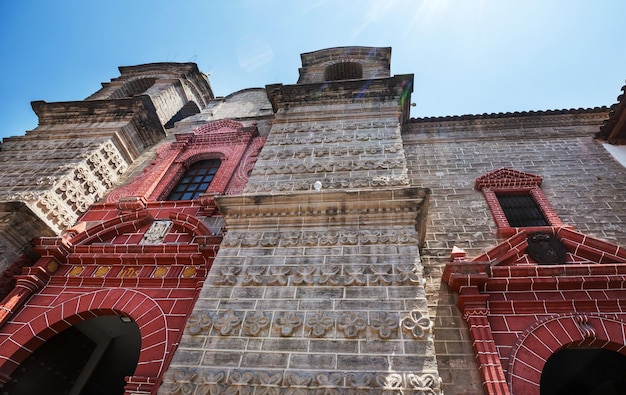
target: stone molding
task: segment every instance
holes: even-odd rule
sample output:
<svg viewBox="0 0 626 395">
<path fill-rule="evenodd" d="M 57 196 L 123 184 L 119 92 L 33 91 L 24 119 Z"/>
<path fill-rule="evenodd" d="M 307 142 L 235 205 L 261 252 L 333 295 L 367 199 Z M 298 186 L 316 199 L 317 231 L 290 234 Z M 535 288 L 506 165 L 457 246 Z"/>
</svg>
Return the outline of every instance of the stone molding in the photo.
<svg viewBox="0 0 626 395">
<path fill-rule="evenodd" d="M 310 103 L 315 105 L 328 104 L 338 104 L 344 102 L 352 102 L 356 100 L 384 100 L 391 101 L 401 99 L 406 92 L 412 92 L 413 86 L 413 73 L 404 75 L 397 75 L 387 78 L 377 78 L 366 80 L 344 80 L 292 85 L 274 84 L 266 86 L 268 97 L 275 112 L 280 108 L 287 109 L 292 105 L 301 106 Z"/>
<path fill-rule="evenodd" d="M 367 215 L 373 217 L 380 215 L 387 216 L 391 213 L 396 212 L 402 213 L 411 212 L 419 213 L 427 209 L 427 203 L 430 193 L 429 188 L 399 188 L 397 189 L 346 191 L 297 192 L 286 194 L 248 194 L 237 196 L 218 196 L 215 200 L 231 229 L 237 229 L 235 221 L 247 220 L 251 221 L 258 220 L 269 223 L 278 221 L 285 222 L 296 217 L 309 217 L 313 220 L 318 217 L 323 221 L 327 221 L 329 215 L 335 218 L 342 216 L 347 217 L 361 215 Z"/>
</svg>

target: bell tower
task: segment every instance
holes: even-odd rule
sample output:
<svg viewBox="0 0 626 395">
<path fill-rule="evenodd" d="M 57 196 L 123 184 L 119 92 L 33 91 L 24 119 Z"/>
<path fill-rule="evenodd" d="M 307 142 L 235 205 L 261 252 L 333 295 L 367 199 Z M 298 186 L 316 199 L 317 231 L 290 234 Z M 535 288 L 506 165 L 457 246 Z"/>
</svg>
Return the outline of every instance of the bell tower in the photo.
<svg viewBox="0 0 626 395">
<path fill-rule="evenodd" d="M 441 392 L 419 252 L 430 193 L 428 189 L 410 187 L 400 131 L 407 118 L 413 75 L 389 75 L 390 48 L 346 47 L 303 53 L 299 81 L 292 85 L 277 84 L 265 86 L 274 114 L 269 134 L 242 195 L 222 196 L 214 198 L 225 221 L 227 232 L 176 353 L 158 393 L 173 394 L 189 376 L 197 377 L 195 384 L 219 393 L 230 391 L 305 391 L 354 392 L 367 387 L 377 392 L 418 390 L 436 394 Z"/>
<path fill-rule="evenodd" d="M 36 237 L 59 235 L 74 223 L 90 205 L 104 197 L 106 193 L 118 184 L 129 168 L 142 153 L 166 137 L 166 128 L 172 125 L 177 118 L 205 107 L 213 95 L 207 77 L 200 72 L 195 64 L 157 63 L 120 68 L 121 76 L 103 84 L 103 88 L 83 101 L 48 103 L 44 101 L 33 101 L 32 107 L 39 119 L 38 127 L 22 136 L 3 139 L 0 154 L 0 165 L 3 171 L 0 181 L 0 272 L 8 270 L 15 274 L 35 256 L 29 243 Z M 4 290 L 9 284 L 0 283 L 0 296 Z"/>
</svg>

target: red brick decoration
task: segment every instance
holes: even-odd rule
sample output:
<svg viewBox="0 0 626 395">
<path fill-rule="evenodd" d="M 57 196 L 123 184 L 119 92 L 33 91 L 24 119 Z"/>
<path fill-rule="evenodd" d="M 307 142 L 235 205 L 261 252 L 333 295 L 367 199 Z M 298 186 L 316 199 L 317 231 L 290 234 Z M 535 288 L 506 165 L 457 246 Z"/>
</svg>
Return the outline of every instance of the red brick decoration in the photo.
<svg viewBox="0 0 626 395">
<path fill-rule="evenodd" d="M 497 197 L 498 194 L 527 194 L 531 195 L 540 208 L 544 216 L 550 225 L 547 227 L 532 227 L 524 228 L 528 231 L 555 231 L 549 228 L 559 228 L 564 226 L 557 214 L 550 204 L 547 198 L 541 189 L 542 177 L 535 175 L 510 169 L 502 168 L 486 174 L 476 179 L 475 186 L 476 190 L 482 190 L 484 194 L 498 228 L 498 235 L 508 237 L 518 232 L 520 228 L 515 228 L 510 225 L 500 204 Z"/>
<path fill-rule="evenodd" d="M 57 333 L 83 320 L 104 315 L 129 316 L 139 325 L 142 347 L 138 365 L 126 388 L 128 394 L 140 389 L 146 393 L 156 389 L 180 339 L 187 319 L 219 247 L 222 237 L 211 232 L 199 217 L 206 215 L 210 208 L 196 201 L 174 202 L 149 202 L 138 198 L 124 200 L 123 204 L 110 203 L 93 205 L 80 222 L 63 237 L 38 239 L 35 249 L 42 257 L 31 267 L 24 268 L 14 289 L 0 304 L 0 382 L 9 380 L 11 374 L 28 355 Z M 162 224 L 163 232 L 146 242 L 146 233 L 156 223 Z M 211 199 L 205 199 L 204 203 L 211 205 Z"/>
<path fill-rule="evenodd" d="M 252 169 L 258 153 L 265 142 L 265 138 L 259 136 L 256 126 L 246 127 L 239 122 L 228 120 L 219 120 L 197 128 L 193 132 L 176 135 L 176 142 L 170 143 L 160 148 L 157 152 L 157 156 L 139 177 L 135 178 L 132 182 L 115 190 L 107 196 L 107 202 L 113 203 L 129 197 L 139 197 L 151 202 L 165 199 L 191 164 L 198 161 L 208 159 L 219 159 L 223 162 L 206 192 L 216 194 L 231 194 L 241 192 L 248 178 L 248 172 Z"/>
<path fill-rule="evenodd" d="M 511 362 L 509 366 L 509 381 L 511 385 L 511 394 L 538 394 L 542 370 L 549 357 L 558 350 L 565 347 L 583 347 L 608 349 L 626 355 L 626 323 L 608 316 L 592 314 L 565 314 L 547 318 L 533 325 L 521 335 L 514 347 L 510 358 Z"/>
<path fill-rule="evenodd" d="M 89 292 L 73 287 L 63 287 L 60 291 L 58 286 L 49 286 L 46 291 L 34 296 L 27 304 L 21 314 L 17 315 L 7 326 L 14 329 L 11 334 L 3 328 L 0 343 L 0 372 L 7 376 L 34 350 L 56 334 L 81 321 L 104 315 L 130 316 L 138 325 L 142 334 L 142 348 L 138 365 L 135 375 L 142 376 L 153 376 L 162 372 L 168 345 L 167 337 L 174 329 L 168 327 L 168 321 L 161 306 L 153 299 L 143 293 L 131 289 L 111 288 Z"/>
<path fill-rule="evenodd" d="M 130 316 L 139 326 L 142 338 L 140 360 L 134 375 L 128 379 L 127 392 L 138 391 L 149 392 L 158 387 L 160 377 L 172 356 L 183 330 L 185 323 L 221 242 L 220 229 L 210 230 L 200 218 L 220 215 L 213 199 L 217 194 L 241 193 L 265 139 L 258 136 L 258 129 L 230 120 L 220 120 L 198 128 L 190 133 L 176 135 L 176 141 L 160 147 L 154 160 L 140 176 L 107 196 L 107 203 L 93 205 L 77 225 L 67 231 L 62 238 L 39 238 L 35 249 L 42 257 L 31 267 L 25 267 L 16 278 L 16 284 L 0 306 L 0 382 L 10 380 L 10 375 L 29 354 L 55 334 L 81 321 L 101 315 Z M 221 166 L 205 194 L 193 201 L 163 201 L 190 165 L 198 160 L 220 158 Z M 148 230 L 154 225 L 161 230 L 156 236 Z"/>
<path fill-rule="evenodd" d="M 467 322 L 486 394 L 509 394 L 538 395 L 541 373 L 546 360 L 555 352 L 564 347 L 588 347 L 605 348 L 626 355 L 626 249 L 563 227 L 555 229 L 554 234 L 567 249 L 565 264 L 553 265 L 538 265 L 527 252 L 529 232 L 524 229 L 470 262 L 458 248 L 453 251 L 452 261 L 445 266 L 443 279 L 450 287 L 459 293 L 458 306 Z"/>
</svg>

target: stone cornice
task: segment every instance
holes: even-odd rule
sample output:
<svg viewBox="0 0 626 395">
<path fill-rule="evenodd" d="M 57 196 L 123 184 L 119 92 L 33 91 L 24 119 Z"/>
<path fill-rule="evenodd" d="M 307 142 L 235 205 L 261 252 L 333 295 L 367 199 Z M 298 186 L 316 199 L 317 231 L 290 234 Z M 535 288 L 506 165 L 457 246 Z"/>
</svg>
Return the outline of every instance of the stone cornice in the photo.
<svg viewBox="0 0 626 395">
<path fill-rule="evenodd" d="M 455 122 L 481 121 L 492 121 L 500 119 L 525 118 L 540 117 L 554 115 L 574 115 L 595 114 L 599 113 L 605 116 L 609 109 L 603 105 L 602 107 L 586 108 L 570 109 L 548 110 L 530 111 L 495 113 L 472 114 L 434 117 L 425 117 L 411 118 L 410 123 L 418 124 L 421 123 L 444 122 L 448 123 Z"/>
<path fill-rule="evenodd" d="M 422 226 L 422 219 L 426 213 L 430 190 L 423 188 L 402 188 L 396 189 L 349 191 L 298 192 L 286 194 L 220 196 L 215 199 L 220 211 L 225 218 L 229 230 L 244 228 L 251 226 L 297 226 L 306 222 L 307 226 L 322 225 L 358 225 L 366 222 L 383 226 L 397 225 L 405 226 L 410 222 L 414 223 L 417 217 L 418 226 Z M 408 217 L 405 213 L 412 213 Z"/>
<path fill-rule="evenodd" d="M 137 132 L 138 136 L 126 136 L 127 143 L 133 144 L 133 142 L 141 141 L 142 145 L 135 147 L 136 155 L 146 148 L 163 139 L 166 135 L 150 96 L 142 95 L 131 98 L 121 99 L 63 102 L 48 103 L 44 101 L 35 101 L 31 103 L 33 108 L 39 119 L 39 126 L 61 125 L 68 124 L 89 124 L 116 123 L 125 122 L 132 127 L 132 132 L 126 128 L 122 129 L 122 134 Z"/>
<path fill-rule="evenodd" d="M 142 95 L 131 98 L 99 100 L 83 101 L 57 102 L 33 101 L 31 105 L 39 120 L 39 125 L 66 124 L 106 122 L 120 122 L 125 120 L 129 120 L 141 113 L 145 113 L 146 120 L 148 124 L 153 123 L 160 126 L 160 122 L 156 116 L 156 110 L 149 96 Z"/>
<path fill-rule="evenodd" d="M 403 141 L 420 140 L 426 139 L 430 142 L 445 141 L 455 141 L 497 139 L 541 138 L 548 137 L 581 137 L 592 136 L 596 133 L 607 113 L 607 108 L 598 108 L 580 112 L 570 112 L 538 113 L 503 117 L 468 118 L 456 117 L 424 118 L 418 122 L 414 119 L 403 125 L 402 134 Z"/>
<path fill-rule="evenodd" d="M 596 132 L 608 114 L 608 110 L 605 106 L 591 109 L 541 111 L 457 116 L 420 118 L 413 118 L 407 123 L 403 125 L 403 137 L 430 132 L 433 136 L 453 132 L 454 136 L 448 135 L 444 137 L 465 138 L 477 139 L 476 132 L 485 134 L 502 133 L 502 131 L 524 129 L 529 130 L 537 128 L 553 128 L 556 133 L 564 132 L 570 134 L 580 128 L 581 125 L 593 128 L 592 132 L 584 131 L 585 136 Z M 519 134 L 515 134 L 515 138 L 519 138 Z M 541 134 L 546 133 L 542 130 Z"/>
<path fill-rule="evenodd" d="M 209 82 L 207 76 L 200 71 L 195 63 L 184 63 L 163 62 L 159 63 L 153 63 L 131 66 L 122 66 L 118 68 L 120 72 L 121 76 L 111 80 L 111 82 L 128 80 L 139 77 L 157 77 L 161 79 L 170 78 L 188 82 L 199 107 L 203 108 L 207 106 L 210 100 L 214 98 L 213 92 Z"/>
<path fill-rule="evenodd" d="M 352 101 L 378 99 L 399 100 L 405 92 L 411 93 L 413 89 L 413 73 L 404 75 L 396 75 L 389 78 L 331 81 L 320 83 L 289 85 L 275 84 L 266 86 L 268 97 L 275 112 L 280 108 L 291 105 L 300 105 L 315 102 L 316 104 L 333 103 L 344 101 Z"/>
</svg>

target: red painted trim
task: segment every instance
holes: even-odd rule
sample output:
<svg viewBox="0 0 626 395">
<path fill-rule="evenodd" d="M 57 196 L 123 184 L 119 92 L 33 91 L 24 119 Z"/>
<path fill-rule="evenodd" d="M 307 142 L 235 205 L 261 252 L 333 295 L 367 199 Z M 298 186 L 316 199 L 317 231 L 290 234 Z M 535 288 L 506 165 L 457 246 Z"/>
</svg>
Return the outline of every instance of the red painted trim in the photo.
<svg viewBox="0 0 626 395">
<path fill-rule="evenodd" d="M 523 230 L 527 233 L 540 232 L 545 232 L 554 233 L 556 229 L 564 225 L 551 205 L 549 201 L 541 189 L 537 187 L 516 187 L 512 188 L 499 188 L 495 189 L 487 188 L 483 188 L 483 192 L 488 205 L 498 228 L 498 235 L 504 237 L 509 237 Z M 550 226 L 524 227 L 523 228 L 510 226 L 505 214 L 498 200 L 497 196 L 501 194 L 523 194 L 526 193 L 531 195 L 540 208 L 543 214 Z"/>
<path fill-rule="evenodd" d="M 587 314 L 566 314 L 545 319 L 536 323 L 524 332 L 514 346 L 509 359 L 509 367 L 508 378 L 512 394 L 518 394 L 539 395 L 541 374 L 545 364 L 549 357 L 561 348 L 583 346 L 610 349 L 626 356 L 626 340 L 623 335 L 626 331 L 626 323 L 610 317 Z"/>
<path fill-rule="evenodd" d="M 105 289 L 82 294 L 55 306 L 49 306 L 36 318 L 23 320 L 19 318 L 25 311 L 18 313 L 14 320 L 13 328 L 3 328 L 2 333 L 10 333 L 0 344 L 0 374 L 8 376 L 18 367 L 20 363 L 38 347 L 51 337 L 77 323 L 98 316 L 108 315 L 129 316 L 136 322 L 140 329 L 142 340 L 142 348 L 135 375 L 157 377 L 163 372 L 168 342 L 169 329 L 165 314 L 159 305 L 146 295 L 131 289 Z M 148 337 L 152 337 L 149 343 L 144 342 Z"/>
</svg>

